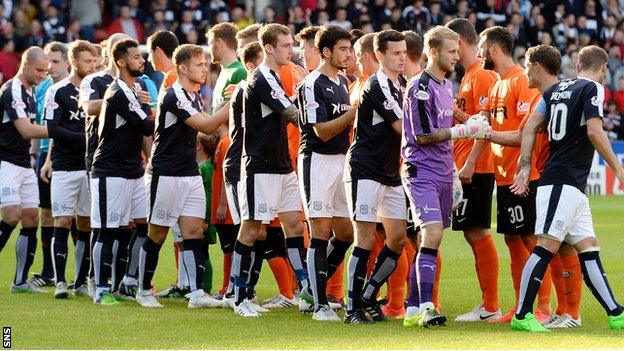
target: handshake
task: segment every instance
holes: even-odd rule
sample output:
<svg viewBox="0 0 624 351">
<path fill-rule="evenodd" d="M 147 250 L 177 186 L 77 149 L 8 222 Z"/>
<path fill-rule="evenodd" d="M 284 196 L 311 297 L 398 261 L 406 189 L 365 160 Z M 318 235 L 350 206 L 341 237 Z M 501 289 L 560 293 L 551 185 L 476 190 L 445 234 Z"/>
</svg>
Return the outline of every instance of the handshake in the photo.
<svg viewBox="0 0 624 351">
<path fill-rule="evenodd" d="M 470 117 L 464 124 L 460 124 L 456 125 L 450 129 L 451 133 L 451 139 L 480 139 L 484 138 L 488 139 L 491 134 L 491 127 L 488 122 L 486 117 L 482 115 L 478 114 Z"/>
</svg>

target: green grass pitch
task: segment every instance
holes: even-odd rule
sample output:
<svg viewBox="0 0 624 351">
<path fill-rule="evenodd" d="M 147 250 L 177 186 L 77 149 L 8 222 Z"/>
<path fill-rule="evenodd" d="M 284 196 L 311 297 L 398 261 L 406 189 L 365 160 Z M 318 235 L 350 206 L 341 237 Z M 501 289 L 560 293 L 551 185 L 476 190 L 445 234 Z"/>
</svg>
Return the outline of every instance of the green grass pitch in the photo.
<svg viewBox="0 0 624 351">
<path fill-rule="evenodd" d="M 58 348 L 69 349 L 172 349 L 390 349 L 524 349 L 528 348 L 549 349 L 624 348 L 624 331 L 613 331 L 608 328 L 605 313 L 586 288 L 583 289 L 581 314 L 583 326 L 577 329 L 556 331 L 541 335 L 512 332 L 508 325 L 460 324 L 451 322 L 457 315 L 466 312 L 479 302 L 480 295 L 474 270 L 472 253 L 461 234 L 448 231 L 442 243 L 443 263 L 441 297 L 443 311 L 451 320 L 446 327 L 428 330 L 404 328 L 399 320 L 368 326 L 323 323 L 312 321 L 310 315 L 304 315 L 293 309 L 274 310 L 258 319 L 237 318 L 231 310 L 189 310 L 184 302 L 162 300 L 166 308 L 155 310 L 144 309 L 131 301 L 118 308 L 105 308 L 93 305 L 89 299 L 54 300 L 51 288 L 49 294 L 35 295 L 14 295 L 9 292 L 15 269 L 15 231 L 0 258 L 0 326 L 12 326 L 12 347 L 20 349 Z M 624 197 L 594 198 L 590 200 L 597 235 L 601 244 L 602 260 L 617 298 L 624 302 L 624 266 L 622 262 L 624 243 Z M 505 313 L 514 303 L 509 267 L 509 255 L 501 236 L 494 235 L 501 261 L 499 287 L 501 306 Z M 162 250 L 155 280 L 156 287 L 162 289 L 175 280 L 170 237 Z M 277 294 L 277 288 L 266 263 L 257 290 L 262 300 Z M 210 250 L 214 268 L 215 286 L 220 285 L 221 252 L 217 244 Z M 38 245 L 36 260 L 30 272 L 39 272 L 41 268 L 41 249 Z M 73 260 L 68 261 L 68 278 L 73 277 Z"/>
</svg>

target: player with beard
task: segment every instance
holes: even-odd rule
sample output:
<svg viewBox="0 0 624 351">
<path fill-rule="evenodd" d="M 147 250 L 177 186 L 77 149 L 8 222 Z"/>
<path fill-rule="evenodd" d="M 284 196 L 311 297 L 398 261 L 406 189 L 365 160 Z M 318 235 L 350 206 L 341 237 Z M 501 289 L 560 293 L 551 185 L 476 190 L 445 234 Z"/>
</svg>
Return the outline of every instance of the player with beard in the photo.
<svg viewBox="0 0 624 351">
<path fill-rule="evenodd" d="M 65 275 L 68 251 L 67 241 L 73 218 L 76 218 L 78 233 L 75 252 L 75 268 L 74 294 L 79 295 L 87 295 L 87 289 L 85 284 L 89 266 L 89 253 L 90 228 L 89 219 L 90 211 L 89 188 L 83 155 L 86 148 L 84 132 L 85 126 L 85 115 L 78 105 L 79 88 L 82 80 L 86 75 L 94 73 L 97 60 L 97 52 L 94 46 L 87 41 L 79 40 L 69 45 L 69 59 L 71 66 L 71 73 L 68 77 L 53 85 L 47 92 L 46 99 L 45 117 L 50 136 L 54 142 L 50 155 L 53 170 L 51 184 L 52 214 L 54 218 L 54 235 L 52 241 L 52 248 L 56 287 L 55 298 L 63 299 L 69 296 Z"/>
<path fill-rule="evenodd" d="M 308 272 L 310 285 L 303 288 L 300 297 L 300 310 L 308 310 L 313 303 L 314 309 L 313 319 L 323 321 L 341 321 L 335 312 L 330 308 L 326 293 L 327 279 L 333 275 L 344 259 L 345 254 L 353 239 L 353 229 L 350 222 L 346 199 L 342 182 L 345 156 L 349 143 L 349 128 L 354 120 L 356 108 L 351 108 L 349 103 L 348 80 L 338 72 L 347 68 L 351 57 L 349 32 L 337 26 L 323 26 L 317 31 L 314 43 L 321 55 L 321 65 L 308 75 L 299 89 L 298 104 L 300 108 L 299 125 L 301 135 L 300 156 L 298 157 L 299 183 L 305 211 L 310 225 L 311 241 L 307 254 Z"/>
<path fill-rule="evenodd" d="M 105 52 L 108 62 L 108 69 L 87 76 L 82 80 L 79 97 L 79 105 L 87 115 L 85 122 L 86 148 L 85 159 L 87 175 L 90 175 L 94 151 L 98 144 L 98 134 L 99 116 L 105 92 L 117 74 L 117 69 L 112 58 L 112 48 L 116 42 L 130 37 L 122 33 L 117 33 L 108 38 Z M 125 226 L 118 232 L 113 245 L 114 257 L 112 269 L 114 273 L 112 291 L 117 291 L 126 272 L 126 286 L 136 286 L 136 279 L 138 271 L 139 250 L 147 233 L 147 224 L 138 222 L 133 230 Z M 151 99 L 146 87 L 141 79 L 137 78 L 135 82 L 135 87 L 144 111 L 149 114 L 151 110 L 149 106 Z M 91 245 L 92 252 L 99 233 L 99 228 L 92 228 Z M 91 259 L 91 264 L 89 284 L 90 293 L 93 293 L 93 261 Z M 146 149 L 147 144 L 152 144 L 149 139 L 144 145 L 144 153 L 148 156 L 150 151 Z M 130 297 L 135 294 L 124 288 L 124 292 Z"/>
<path fill-rule="evenodd" d="M 23 52 L 19 72 L 14 78 L 6 82 L 0 89 L 0 113 L 3 117 L 0 127 L 0 214 L 2 219 L 0 223 L 0 252 L 2 251 L 15 227 L 21 222 L 20 234 L 16 242 L 16 253 L 17 259 L 16 272 L 11 290 L 14 293 L 44 292 L 27 279 L 28 271 L 33 262 L 36 249 L 36 235 L 39 217 L 38 208 L 39 197 L 36 176 L 30 162 L 30 139 L 48 138 L 48 132 L 46 127 L 33 124 L 36 108 L 34 97 L 34 89 L 45 77 L 48 70 L 49 59 L 41 48 L 33 47 Z"/>
<path fill-rule="evenodd" d="M 523 119 L 528 113 L 531 101 L 540 91 L 528 87 L 528 81 L 521 66 L 513 61 L 511 54 L 513 50 L 514 41 L 513 36 L 505 27 L 491 27 L 480 33 L 480 39 L 478 43 L 478 57 L 483 60 L 484 69 L 497 72 L 498 78 L 489 91 L 486 108 L 479 113 L 489 119 L 493 130 L 499 132 L 518 130 Z M 511 186 L 520 151 L 517 147 L 511 147 L 492 143 L 496 186 L 497 208 L 497 232 L 503 234 L 509 251 L 512 281 L 517 298 L 519 291 L 520 278 L 522 269 L 535 245 L 535 197 L 539 174 L 534 167 L 531 177 L 531 191 L 526 198 L 512 195 L 509 188 Z M 551 286 L 550 271 L 545 276 L 547 283 L 542 285 L 536 316 L 542 321 L 548 320 L 550 312 L 550 290 Z M 492 323 L 509 323 L 514 313 L 514 307 L 509 312 L 498 318 L 487 320 Z"/>
<path fill-rule="evenodd" d="M 111 286 L 108 281 L 113 261 L 113 242 L 119 235 L 120 227 L 127 226 L 131 220 L 145 220 L 147 213 L 147 204 L 141 157 L 144 136 L 152 136 L 154 129 L 154 123 L 145 112 L 135 89 L 136 78 L 143 74 L 145 61 L 142 56 L 137 42 L 130 39 L 123 39 L 113 44 L 111 60 L 117 69 L 117 76 L 106 91 L 101 106 L 102 110 L 99 117 L 98 137 L 99 141 L 93 157 L 93 165 L 91 175 L 91 226 L 101 230 L 93 250 L 93 260 L 95 267 L 96 291 L 94 303 L 111 306 L 120 304 L 111 294 Z"/>
<path fill-rule="evenodd" d="M 229 103 L 212 117 L 204 115 L 199 94 L 194 91 L 194 85 L 204 83 L 208 73 L 205 56 L 200 46 L 187 44 L 179 47 L 174 51 L 173 58 L 177 73 L 178 79 L 160 98 L 156 125 L 154 145 L 147 169 L 146 184 L 149 202 L 149 233 L 141 250 L 139 276 L 140 286 L 136 296 L 137 302 L 144 307 L 163 307 L 150 292 L 151 282 L 157 265 L 159 253 L 171 226 L 179 222 L 183 244 L 181 269 L 185 270 L 189 280 L 190 291 L 188 308 L 221 307 L 223 302 L 210 297 L 203 289 L 205 255 L 202 246 L 204 220 L 206 209 L 206 197 L 202 179 L 197 168 L 196 155 L 197 130 L 207 134 L 213 132 L 228 119 Z"/>
<path fill-rule="evenodd" d="M 453 191 L 453 155 L 450 141 L 462 138 L 480 138 L 484 136 L 489 126 L 484 120 L 470 120 L 465 124 L 452 126 L 453 118 L 453 85 L 445 76 L 453 72 L 459 59 L 459 35 L 446 27 L 436 26 L 428 31 L 424 36 L 425 51 L 428 57 L 427 68 L 411 80 L 404 106 L 402 153 L 404 161 L 402 173 L 403 185 L 410 201 L 414 219 L 421 229 L 422 240 L 417 257 L 417 285 L 420 292 L 411 297 L 419 297 L 417 314 L 406 313 L 403 326 L 419 326 L 426 327 L 446 324 L 446 317 L 435 310 L 432 300 L 432 295 L 437 267 L 436 258 L 444 230 L 450 226 Z"/>
</svg>

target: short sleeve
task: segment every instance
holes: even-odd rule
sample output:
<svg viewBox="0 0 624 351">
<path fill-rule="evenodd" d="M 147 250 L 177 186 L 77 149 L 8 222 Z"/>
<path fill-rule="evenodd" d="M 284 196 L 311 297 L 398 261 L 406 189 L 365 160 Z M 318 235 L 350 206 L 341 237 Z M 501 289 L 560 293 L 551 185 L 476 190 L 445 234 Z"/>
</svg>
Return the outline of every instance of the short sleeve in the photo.
<svg viewBox="0 0 624 351">
<path fill-rule="evenodd" d="M 516 84 L 514 88 L 516 92 L 516 115 L 521 118 L 529 112 L 530 107 L 530 103 L 535 95 L 540 93 L 536 89 L 532 89 L 528 87 L 528 80 L 523 76 L 516 80 Z"/>
<path fill-rule="evenodd" d="M 160 107 L 163 108 L 167 111 L 169 111 L 180 119 L 185 120 L 192 116 L 196 115 L 200 113 L 193 105 L 192 103 L 184 93 L 180 91 L 173 89 L 173 93 L 167 93 L 166 98 L 160 103 L 164 105 Z"/>
<path fill-rule="evenodd" d="M 403 112 L 399 103 L 392 95 L 388 85 L 374 84 L 369 90 L 364 93 L 366 98 L 370 101 L 375 111 L 383 118 L 385 122 L 390 123 L 403 118 Z"/>
<path fill-rule="evenodd" d="M 132 92 L 126 91 L 123 89 L 119 89 L 108 103 L 115 105 L 115 110 L 118 114 L 132 125 L 137 124 L 148 117 L 146 113 L 142 110 L 140 102 L 137 99 Z"/>
<path fill-rule="evenodd" d="M 582 103 L 583 105 L 583 114 L 586 119 L 594 118 L 598 117 L 603 119 L 604 115 L 603 106 L 604 106 L 605 94 L 604 87 L 597 83 L 595 83 L 590 85 L 584 90 L 585 92 Z"/>
<path fill-rule="evenodd" d="M 103 97 L 99 93 L 95 87 L 95 80 L 91 77 L 86 77 L 81 83 L 79 94 L 78 104 L 81 108 L 81 106 L 88 101 L 93 100 L 102 99 Z"/>
<path fill-rule="evenodd" d="M 406 106 L 409 110 L 408 112 L 410 117 L 408 122 L 409 122 L 415 135 L 429 135 L 432 133 L 433 125 L 430 115 L 431 104 L 430 101 L 430 96 L 428 92 L 424 90 L 413 90 L 411 94 L 407 97 L 407 102 Z"/>
<path fill-rule="evenodd" d="M 268 76 L 263 74 L 256 80 L 253 92 L 260 102 L 267 106 L 275 113 L 280 113 L 294 104 L 287 98 L 284 90 L 275 78 L 269 72 Z"/>
<path fill-rule="evenodd" d="M 326 122 L 328 118 L 326 107 L 325 97 L 321 87 L 313 81 L 314 82 L 307 82 L 299 89 L 303 89 L 304 99 L 304 106 L 300 106 L 303 110 L 306 118 L 303 122 L 306 124 L 312 124 Z"/>
<path fill-rule="evenodd" d="M 4 105 L 5 110 L 5 114 L 8 116 L 10 121 L 14 121 L 21 118 L 28 118 L 28 114 L 26 112 L 26 104 L 22 97 L 22 92 L 20 87 L 15 85 L 11 85 L 11 90 L 5 90 L 2 97 Z"/>
<path fill-rule="evenodd" d="M 47 92 L 45 96 L 44 119 L 48 121 L 54 120 L 59 121 L 62 115 L 62 110 L 59 104 L 59 101 L 61 97 L 61 94 L 57 94 L 58 89 L 54 88 L 50 88 Z"/>
<path fill-rule="evenodd" d="M 543 97 L 541 97 L 538 102 L 536 106 L 535 111 L 540 113 L 544 116 L 546 116 L 547 112 L 547 105 Z"/>
</svg>

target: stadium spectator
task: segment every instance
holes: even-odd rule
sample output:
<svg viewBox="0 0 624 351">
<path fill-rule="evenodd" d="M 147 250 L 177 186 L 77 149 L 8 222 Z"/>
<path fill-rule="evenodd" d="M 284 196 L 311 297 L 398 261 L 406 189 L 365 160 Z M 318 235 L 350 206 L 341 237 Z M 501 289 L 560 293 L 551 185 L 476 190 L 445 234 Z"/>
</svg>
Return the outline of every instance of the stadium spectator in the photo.
<svg viewBox="0 0 624 351">
<path fill-rule="evenodd" d="M 14 49 L 14 42 L 11 40 L 2 39 L 0 42 L 0 83 L 3 83 L 15 76 L 19 68 L 19 62 L 15 54 Z"/>
<path fill-rule="evenodd" d="M 622 139 L 623 128 L 624 126 L 622 122 L 622 115 L 618 109 L 618 104 L 613 100 L 608 103 L 607 108 L 607 112 L 603 120 L 603 127 L 609 139 L 613 141 Z"/>
<path fill-rule="evenodd" d="M 135 40 L 141 43 L 145 43 L 145 38 L 143 26 L 139 21 L 131 17 L 130 7 L 126 6 L 122 6 L 120 9 L 119 17 L 113 20 L 110 26 L 108 31 L 110 35 L 117 33 L 122 33 L 126 34 Z"/>
<path fill-rule="evenodd" d="M 64 41 L 65 38 L 63 38 L 66 30 L 65 24 L 63 20 L 59 15 L 58 10 L 56 6 L 51 5 L 47 7 L 46 14 L 46 18 L 42 24 L 45 32 L 48 38 L 52 40 L 60 41 Z"/>
<path fill-rule="evenodd" d="M 70 7 L 69 16 L 70 20 L 79 21 L 81 28 L 82 37 L 86 40 L 95 41 L 95 29 L 101 25 L 102 21 L 102 11 L 99 0 L 81 0 L 79 1 L 72 1 Z"/>
<path fill-rule="evenodd" d="M 620 112 L 624 112 L 624 76 L 620 76 L 618 80 L 618 86 L 617 90 L 613 93 L 613 99 L 617 104 L 618 108 Z"/>
</svg>

